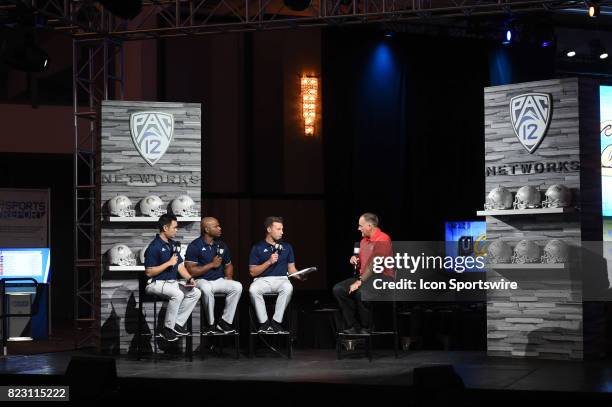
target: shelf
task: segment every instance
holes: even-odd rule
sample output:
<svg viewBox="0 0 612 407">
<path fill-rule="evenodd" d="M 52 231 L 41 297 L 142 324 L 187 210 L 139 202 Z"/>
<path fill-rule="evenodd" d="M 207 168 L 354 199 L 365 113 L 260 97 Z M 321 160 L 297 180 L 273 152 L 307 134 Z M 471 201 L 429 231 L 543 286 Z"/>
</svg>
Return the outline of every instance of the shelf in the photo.
<svg viewBox="0 0 612 407">
<path fill-rule="evenodd" d="M 567 268 L 567 263 L 527 263 L 523 264 L 509 263 L 501 263 L 499 264 L 488 264 L 487 268 L 495 270 L 553 270 L 559 270 Z"/>
<path fill-rule="evenodd" d="M 152 217 L 146 217 L 143 216 L 139 217 L 105 217 L 103 220 L 107 222 L 114 223 L 156 223 L 158 220 L 158 218 Z M 201 218 L 199 217 L 177 217 L 177 222 L 200 222 Z"/>
<path fill-rule="evenodd" d="M 483 210 L 477 211 L 477 216 L 511 216 L 532 215 L 553 214 L 557 214 L 572 213 L 576 212 L 576 208 L 570 207 L 566 207 L 564 208 L 545 208 L 523 209 L 492 210 Z"/>
<path fill-rule="evenodd" d="M 112 266 L 108 266 L 108 271 L 144 271 L 145 269 L 144 265 L 136 266 L 122 266 L 110 265 Z"/>
</svg>

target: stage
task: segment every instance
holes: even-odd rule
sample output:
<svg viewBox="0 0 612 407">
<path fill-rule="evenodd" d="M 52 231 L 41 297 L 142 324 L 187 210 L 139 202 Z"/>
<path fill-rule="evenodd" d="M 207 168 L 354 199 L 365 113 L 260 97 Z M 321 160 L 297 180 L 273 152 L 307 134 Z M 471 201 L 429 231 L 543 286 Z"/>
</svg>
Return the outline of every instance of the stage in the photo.
<svg viewBox="0 0 612 407">
<path fill-rule="evenodd" d="M 464 392 L 454 393 L 452 405 L 482 405 L 492 402 L 501 405 L 538 400 L 555 401 L 579 400 L 590 405 L 612 405 L 612 367 L 604 361 L 594 362 L 579 362 L 488 357 L 482 352 L 415 351 L 402 353 L 397 359 L 392 354 L 378 353 L 370 363 L 366 357 L 351 356 L 337 361 L 334 351 L 312 351 L 298 350 L 290 361 L 271 354 L 251 359 L 243 356 L 237 360 L 227 356 L 210 356 L 203 360 L 196 356 L 192 361 L 182 358 L 137 361 L 127 357 L 117 357 L 117 391 L 108 398 L 132 399 L 137 400 L 171 398 L 188 393 L 189 399 L 231 401 L 270 396 L 272 403 L 277 396 L 292 403 L 299 401 L 315 402 L 332 398 L 345 401 L 382 400 L 401 397 L 410 405 L 417 391 L 413 385 L 413 370 L 420 367 L 450 364 L 462 379 L 466 388 Z M 60 352 L 28 356 L 12 356 L 0 359 L 1 385 L 15 384 L 48 385 L 66 383 L 63 375 L 72 356 L 92 355 L 82 352 Z M 91 371 L 78 379 L 78 387 L 84 390 L 88 381 L 96 379 L 95 372 Z M 428 392 L 445 389 L 445 378 L 440 377 L 439 382 L 428 385 Z"/>
</svg>

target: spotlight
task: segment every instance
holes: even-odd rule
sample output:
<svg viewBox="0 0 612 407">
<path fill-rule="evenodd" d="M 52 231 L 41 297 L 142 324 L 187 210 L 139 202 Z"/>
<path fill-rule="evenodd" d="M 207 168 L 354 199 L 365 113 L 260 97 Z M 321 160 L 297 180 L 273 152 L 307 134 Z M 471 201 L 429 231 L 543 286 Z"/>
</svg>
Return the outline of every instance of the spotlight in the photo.
<svg viewBox="0 0 612 407">
<path fill-rule="evenodd" d="M 513 32 L 513 30 L 509 28 L 507 28 L 504 32 L 502 40 L 502 44 L 505 45 L 509 45 L 512 43 L 514 35 Z"/>
<path fill-rule="evenodd" d="M 390 30 L 386 30 L 384 33 L 384 37 L 388 39 L 389 39 L 393 38 L 394 34 L 394 32 Z"/>
<path fill-rule="evenodd" d="M 576 56 L 576 51 L 572 49 L 567 49 L 569 50 L 565 50 L 564 53 L 567 57 L 571 58 Z"/>
<path fill-rule="evenodd" d="M 600 40 L 593 40 L 590 42 L 591 52 L 593 58 L 597 58 L 601 60 L 603 60 L 607 59 L 609 55 L 608 54 L 605 48 Z"/>
<path fill-rule="evenodd" d="M 294 11 L 303 11 L 307 9 L 311 4 L 311 0 L 283 0 L 284 5 L 288 8 Z"/>
<path fill-rule="evenodd" d="M 114 15 L 123 19 L 129 20 L 134 18 L 141 12 L 142 8 L 142 0 L 98 0 L 100 4 L 104 6 L 104 8 Z"/>
<path fill-rule="evenodd" d="M 600 13 L 600 6 L 593 2 L 590 3 L 588 3 L 588 16 L 592 18 L 598 17 Z"/>
</svg>

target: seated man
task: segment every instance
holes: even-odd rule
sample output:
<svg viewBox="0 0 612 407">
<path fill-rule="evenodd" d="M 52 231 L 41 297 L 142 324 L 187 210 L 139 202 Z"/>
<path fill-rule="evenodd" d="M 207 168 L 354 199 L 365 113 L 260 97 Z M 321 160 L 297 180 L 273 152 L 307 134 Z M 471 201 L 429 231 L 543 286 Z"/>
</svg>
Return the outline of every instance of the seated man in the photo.
<svg viewBox="0 0 612 407">
<path fill-rule="evenodd" d="M 216 324 L 216 329 L 221 332 L 228 333 L 235 332 L 235 328 L 232 326 L 236 310 L 242 291 L 241 283 L 233 280 L 233 266 L 231 262 L 230 252 L 225 243 L 219 239 L 221 235 L 221 228 L 218 220 L 212 217 L 204 217 L 201 222 L 201 236 L 190 243 L 186 253 L 186 267 L 192 277 L 196 278 L 196 285 L 202 293 L 202 301 L 206 308 L 206 326 L 202 327 L 202 333 L 215 333 L 214 304 L 215 306 L 215 293 L 226 293 L 225 305 L 223 314 Z"/>
<path fill-rule="evenodd" d="M 180 243 L 172 240 L 176 235 L 178 227 L 177 219 L 174 215 L 164 214 L 158 220 L 159 235 L 150 243 L 145 252 L 145 275 L 150 278 L 144 291 L 148 294 L 168 298 L 168 304 L 165 315 L 164 326 L 160 332 L 161 337 L 170 342 L 178 340 L 178 336 L 188 335 L 189 331 L 185 329 L 185 325 L 200 297 L 200 290 L 193 289 L 194 282 L 184 265 L 180 252 Z M 187 280 L 187 284 L 179 284 L 179 276 Z"/>
<path fill-rule="evenodd" d="M 371 321 L 371 315 L 362 298 L 362 284 L 373 276 L 372 266 L 374 257 L 380 256 L 385 257 L 392 256 L 392 242 L 390 237 L 380 229 L 377 215 L 370 213 L 365 213 L 358 219 L 358 229 L 362 236 L 360 243 L 359 255 L 350 257 L 350 263 L 359 268 L 359 275 L 339 282 L 333 287 L 333 293 L 342 312 L 345 326 L 344 334 L 367 334 Z M 385 268 L 382 276 L 392 278 L 394 274 L 394 270 Z"/>
<path fill-rule="evenodd" d="M 283 318 L 286 308 L 291 298 L 293 287 L 287 276 L 296 272 L 294 253 L 290 244 L 280 242 L 283 235 L 283 218 L 270 216 L 265 220 L 264 225 L 267 231 L 265 239 L 252 247 L 249 259 L 249 267 L 250 275 L 255 278 L 249 289 L 250 296 L 260 325 L 257 332 L 264 333 L 286 333 L 282 326 Z M 263 294 L 278 293 L 273 318 L 269 321 Z"/>
</svg>

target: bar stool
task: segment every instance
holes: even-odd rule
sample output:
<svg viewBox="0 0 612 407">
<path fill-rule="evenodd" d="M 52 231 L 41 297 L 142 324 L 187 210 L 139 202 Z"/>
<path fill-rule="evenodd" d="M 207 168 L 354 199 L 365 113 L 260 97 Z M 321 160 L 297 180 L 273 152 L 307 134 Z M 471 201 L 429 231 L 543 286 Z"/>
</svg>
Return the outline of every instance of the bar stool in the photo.
<svg viewBox="0 0 612 407">
<path fill-rule="evenodd" d="M 147 294 L 145 290 L 149 278 L 143 272 L 139 274 L 139 289 L 138 312 L 137 329 L 136 333 L 137 337 L 137 360 L 140 360 L 142 355 L 142 343 L 143 337 L 148 337 L 153 339 L 153 357 L 156 362 L 158 353 L 158 346 L 157 341 L 162 338 L 157 329 L 158 317 L 157 302 L 166 299 L 153 294 Z M 187 328 L 190 333 L 186 335 L 185 352 L 189 361 L 193 361 L 193 343 L 192 322 L 191 315 L 187 322 Z M 153 302 L 153 333 L 150 333 L 143 311 L 143 304 L 146 302 Z M 143 324 L 147 329 L 148 333 L 143 333 Z"/>
<path fill-rule="evenodd" d="M 363 302 L 369 310 L 371 319 L 369 328 L 367 333 L 361 334 L 346 334 L 339 330 L 337 332 L 336 348 L 338 360 L 342 359 L 343 355 L 342 350 L 342 341 L 347 340 L 365 340 L 365 352 L 369 360 L 372 361 L 372 349 L 373 337 L 380 336 L 393 336 L 394 357 L 398 358 L 398 334 L 397 323 L 396 302 L 391 300 L 392 310 L 392 330 L 388 331 L 380 331 L 376 329 L 375 320 L 375 304 L 378 302 L 371 301 Z"/>
<path fill-rule="evenodd" d="M 206 354 L 206 350 L 209 338 L 220 337 L 221 349 L 221 353 L 223 350 L 223 337 L 234 337 L 234 344 L 235 358 L 239 359 L 240 354 L 239 333 L 239 328 L 235 325 L 235 321 L 239 321 L 239 307 L 236 307 L 236 310 L 233 321 L 231 323 L 237 330 L 231 333 L 217 332 L 210 334 L 203 334 L 202 329 L 206 321 L 206 306 L 202 295 L 200 302 L 200 353 L 203 360 Z M 225 303 L 227 294 L 223 293 L 214 293 L 215 301 L 215 309 L 213 312 L 216 318 L 222 313 L 216 312 L 218 307 L 216 305 L 221 302 L 216 300 L 222 300 L 223 306 Z"/>
<path fill-rule="evenodd" d="M 249 321 L 250 327 L 249 344 L 249 357 L 255 357 L 255 336 L 261 339 L 267 347 L 274 351 L 276 351 L 273 347 L 266 342 L 264 338 L 268 336 L 280 336 L 286 339 L 287 358 L 291 359 L 293 354 L 292 345 L 292 338 L 293 334 L 292 329 L 292 321 L 291 302 L 288 304 L 283 317 L 283 322 L 287 321 L 285 324 L 287 328 L 287 332 L 283 333 L 277 333 L 269 332 L 261 333 L 257 331 L 258 328 L 256 318 L 254 315 L 254 307 L 252 301 L 249 301 Z M 279 293 L 264 293 L 263 297 L 266 304 L 266 309 L 268 316 L 268 320 L 271 320 L 268 309 L 271 303 L 275 305 Z"/>
</svg>

